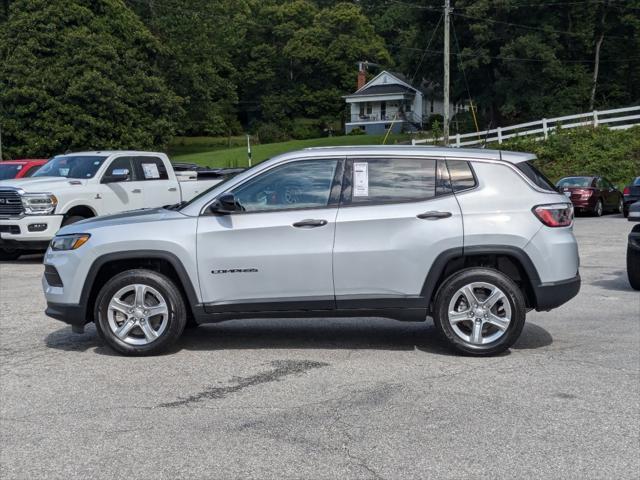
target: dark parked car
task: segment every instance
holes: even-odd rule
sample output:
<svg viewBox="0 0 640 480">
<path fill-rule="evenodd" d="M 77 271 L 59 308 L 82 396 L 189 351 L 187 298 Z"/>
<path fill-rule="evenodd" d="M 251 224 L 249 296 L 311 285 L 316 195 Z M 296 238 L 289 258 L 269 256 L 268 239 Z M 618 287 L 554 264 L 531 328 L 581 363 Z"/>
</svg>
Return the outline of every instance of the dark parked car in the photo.
<svg viewBox="0 0 640 480">
<path fill-rule="evenodd" d="M 627 257 L 627 268 L 628 278 L 631 285 L 635 290 L 640 290 L 640 223 L 637 223 L 633 228 L 628 238 Z M 628 217 L 629 221 L 640 222 L 640 202 L 640 201 L 633 203 L 629 208 L 629 213 Z"/>
<path fill-rule="evenodd" d="M 623 213 L 623 194 L 610 182 L 606 178 L 598 176 L 573 176 L 561 179 L 556 185 L 559 190 L 572 200 L 576 212 L 588 213 L 597 216 L 601 216 L 605 211 L 609 211 Z"/>
<path fill-rule="evenodd" d="M 623 211 L 624 216 L 627 217 L 629 212 L 630 205 L 640 200 L 640 176 L 637 176 L 632 183 L 624 188 L 623 193 L 624 200 Z"/>
</svg>

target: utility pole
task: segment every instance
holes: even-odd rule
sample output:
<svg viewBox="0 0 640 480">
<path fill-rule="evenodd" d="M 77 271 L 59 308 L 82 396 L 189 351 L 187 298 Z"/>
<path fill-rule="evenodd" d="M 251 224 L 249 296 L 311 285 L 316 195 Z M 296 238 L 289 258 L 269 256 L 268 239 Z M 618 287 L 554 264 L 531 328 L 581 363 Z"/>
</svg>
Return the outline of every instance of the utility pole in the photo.
<svg viewBox="0 0 640 480">
<path fill-rule="evenodd" d="M 445 0 L 444 13 L 444 104 L 443 127 L 443 139 L 445 147 L 449 145 L 449 132 L 450 92 L 450 10 L 450 0 Z"/>
</svg>

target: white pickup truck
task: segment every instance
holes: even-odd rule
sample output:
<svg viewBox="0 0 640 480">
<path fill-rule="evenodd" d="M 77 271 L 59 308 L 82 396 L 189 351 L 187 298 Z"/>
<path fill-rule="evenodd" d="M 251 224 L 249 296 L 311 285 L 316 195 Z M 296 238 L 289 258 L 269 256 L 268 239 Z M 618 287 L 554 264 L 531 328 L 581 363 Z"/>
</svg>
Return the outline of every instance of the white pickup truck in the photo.
<svg viewBox="0 0 640 480">
<path fill-rule="evenodd" d="M 0 181 L 0 260 L 10 260 L 30 251 L 44 251 L 50 241 L 61 227 L 87 218 L 137 209 L 158 207 L 188 200 L 220 182 L 222 178 L 210 178 L 198 180 L 196 172 L 175 172 L 167 156 L 162 153 L 131 151 L 95 151 L 67 154 L 54 157 L 29 178 Z"/>
</svg>

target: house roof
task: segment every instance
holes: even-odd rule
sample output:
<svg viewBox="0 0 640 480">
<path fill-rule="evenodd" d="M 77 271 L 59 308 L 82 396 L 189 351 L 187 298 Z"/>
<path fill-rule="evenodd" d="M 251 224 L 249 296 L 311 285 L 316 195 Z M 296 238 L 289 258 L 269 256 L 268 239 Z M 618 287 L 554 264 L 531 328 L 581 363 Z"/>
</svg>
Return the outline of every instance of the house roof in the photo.
<svg viewBox="0 0 640 480">
<path fill-rule="evenodd" d="M 387 84 L 383 85 L 375 85 L 368 87 L 363 88 L 359 90 L 355 93 L 349 96 L 360 96 L 373 95 L 390 94 L 394 94 L 415 93 L 415 90 L 401 84 Z"/>
<path fill-rule="evenodd" d="M 356 97 L 370 95 L 403 94 L 419 92 L 421 91 L 410 84 L 404 75 L 397 73 L 385 71 L 382 71 L 358 90 L 352 94 L 351 94 L 344 97 Z M 378 79 L 384 75 L 396 80 L 392 82 L 382 83 L 378 83 Z"/>
</svg>

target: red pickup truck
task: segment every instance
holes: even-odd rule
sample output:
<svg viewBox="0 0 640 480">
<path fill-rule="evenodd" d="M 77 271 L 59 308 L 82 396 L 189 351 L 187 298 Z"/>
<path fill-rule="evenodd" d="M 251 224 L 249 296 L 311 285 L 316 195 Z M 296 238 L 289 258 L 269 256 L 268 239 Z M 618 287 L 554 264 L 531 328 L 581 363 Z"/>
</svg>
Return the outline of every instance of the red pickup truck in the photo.
<svg viewBox="0 0 640 480">
<path fill-rule="evenodd" d="M 29 177 L 33 175 L 39 168 L 48 161 L 45 159 L 18 159 L 16 160 L 10 160 L 0 161 L 0 180 Z"/>
</svg>

